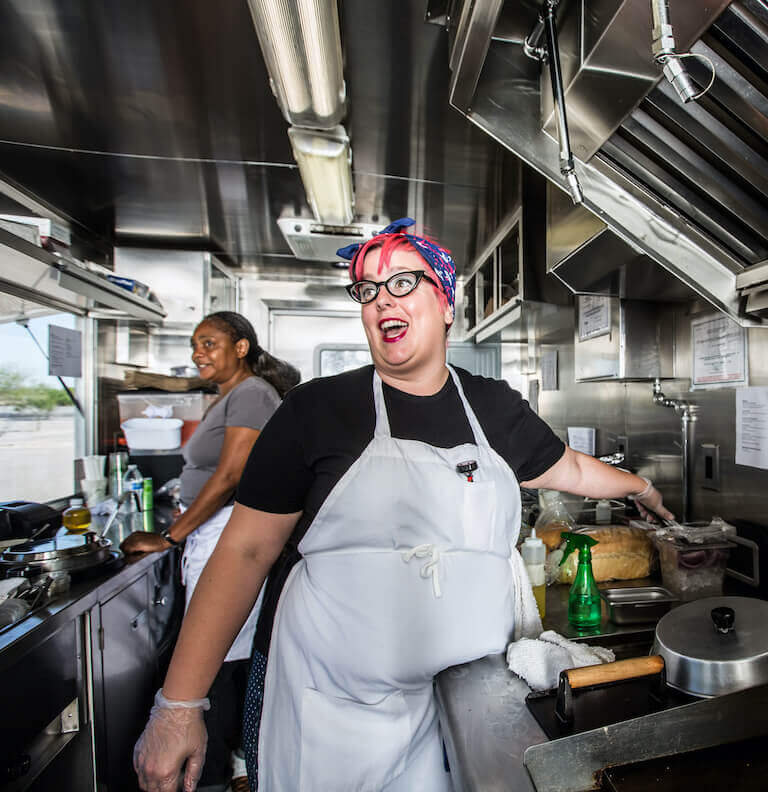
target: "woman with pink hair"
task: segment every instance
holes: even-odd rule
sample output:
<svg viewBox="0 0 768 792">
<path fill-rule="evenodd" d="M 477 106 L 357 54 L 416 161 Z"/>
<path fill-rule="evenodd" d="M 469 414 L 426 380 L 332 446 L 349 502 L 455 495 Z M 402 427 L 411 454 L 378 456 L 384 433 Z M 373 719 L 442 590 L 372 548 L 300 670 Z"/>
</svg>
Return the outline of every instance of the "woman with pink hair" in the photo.
<svg viewBox="0 0 768 792">
<path fill-rule="evenodd" d="M 453 787 L 444 764 L 432 678 L 447 667 L 503 651 L 510 640 L 539 634 L 541 626 L 516 546 L 520 523 L 520 486 L 553 488 L 594 497 L 632 496 L 662 515 L 669 515 L 651 482 L 569 449 L 505 382 L 479 377 L 446 364 L 446 337 L 454 317 L 456 271 L 449 252 L 429 239 L 406 232 L 414 222 L 406 217 L 386 228 L 369 242 L 338 251 L 351 262 L 349 294 L 359 305 L 374 365 L 300 385 L 289 393 L 256 442 L 239 485 L 234 511 L 193 597 L 162 692 L 134 756 L 142 788 L 151 792 L 174 791 L 185 760 L 184 789 L 194 789 L 205 741 L 202 713 L 209 684 L 269 572 L 251 672 L 244 734 L 251 787 L 263 792 L 364 790 L 372 792 L 447 792 Z"/>
</svg>

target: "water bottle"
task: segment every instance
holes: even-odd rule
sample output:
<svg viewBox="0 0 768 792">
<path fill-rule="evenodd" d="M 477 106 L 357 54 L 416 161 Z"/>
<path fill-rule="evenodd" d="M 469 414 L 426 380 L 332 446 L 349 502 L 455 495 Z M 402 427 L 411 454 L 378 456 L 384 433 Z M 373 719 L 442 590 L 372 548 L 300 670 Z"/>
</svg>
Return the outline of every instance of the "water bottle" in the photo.
<svg viewBox="0 0 768 792">
<path fill-rule="evenodd" d="M 141 509 L 143 489 L 143 477 L 136 464 L 129 464 L 123 480 L 123 488 L 125 492 L 131 491 L 135 495 L 129 497 L 124 504 L 126 512 L 134 512 Z"/>
</svg>

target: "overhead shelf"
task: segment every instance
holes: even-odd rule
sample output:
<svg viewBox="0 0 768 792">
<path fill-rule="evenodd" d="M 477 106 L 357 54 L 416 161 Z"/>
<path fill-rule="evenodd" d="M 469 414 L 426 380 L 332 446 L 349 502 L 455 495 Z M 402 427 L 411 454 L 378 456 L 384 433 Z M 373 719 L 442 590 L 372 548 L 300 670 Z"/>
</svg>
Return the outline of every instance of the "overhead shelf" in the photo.
<svg viewBox="0 0 768 792">
<path fill-rule="evenodd" d="M 56 307 L 62 307 L 82 314 L 95 312 L 81 298 L 86 298 L 101 306 L 117 311 L 116 317 L 160 323 L 167 315 L 161 306 L 149 300 L 138 296 L 108 281 L 97 273 L 91 272 L 75 261 L 50 253 L 7 231 L 0 228 L 0 288 L 20 296 Z"/>
</svg>

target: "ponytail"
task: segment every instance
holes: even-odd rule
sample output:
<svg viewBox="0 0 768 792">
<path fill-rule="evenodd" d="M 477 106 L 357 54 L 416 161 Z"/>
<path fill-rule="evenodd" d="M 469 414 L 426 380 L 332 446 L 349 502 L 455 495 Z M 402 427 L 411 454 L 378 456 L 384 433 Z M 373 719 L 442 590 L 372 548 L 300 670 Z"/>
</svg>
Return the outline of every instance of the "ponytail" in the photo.
<svg viewBox="0 0 768 792">
<path fill-rule="evenodd" d="M 249 349 L 246 355 L 246 361 L 255 375 L 265 380 L 273 386 L 281 398 L 293 387 L 301 381 L 300 372 L 290 364 L 275 357 L 260 347 L 255 330 L 250 322 L 239 313 L 227 311 L 220 311 L 207 315 L 202 321 L 209 321 L 228 334 L 234 343 L 244 338 L 249 344 Z"/>
</svg>

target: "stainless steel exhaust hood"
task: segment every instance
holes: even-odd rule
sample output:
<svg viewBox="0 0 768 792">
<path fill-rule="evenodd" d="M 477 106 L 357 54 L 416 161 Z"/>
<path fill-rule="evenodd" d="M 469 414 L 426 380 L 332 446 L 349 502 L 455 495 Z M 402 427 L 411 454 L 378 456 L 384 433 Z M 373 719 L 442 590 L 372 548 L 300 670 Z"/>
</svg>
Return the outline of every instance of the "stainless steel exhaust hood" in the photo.
<svg viewBox="0 0 768 792">
<path fill-rule="evenodd" d="M 686 302 L 696 296 L 687 285 L 647 255 L 613 233 L 604 222 L 581 205 L 574 205 L 567 194 L 548 182 L 547 197 L 547 260 L 546 271 L 557 278 L 576 294 L 589 295 L 602 295 L 624 299 L 672 302 Z"/>
<path fill-rule="evenodd" d="M 651 262 L 743 325 L 760 324 L 760 318 L 744 313 L 736 276 L 768 256 L 768 7 L 762 0 L 719 1 L 670 0 L 670 15 L 679 47 L 710 58 L 717 72 L 712 88 L 701 100 L 682 104 L 653 61 L 651 0 L 576 0 L 562 5 L 558 24 L 563 75 L 576 171 L 584 192 L 584 205 L 593 215 L 590 256 L 574 256 L 573 246 L 550 268 L 576 292 L 609 293 L 642 282 Z M 451 103 L 474 123 L 560 187 L 561 181 L 547 69 L 524 55 L 522 46 L 542 3 L 532 0 L 503 4 L 496 0 L 456 0 L 451 17 Z M 582 271 L 584 261 L 604 263 L 621 259 L 623 267 L 607 268 L 599 278 Z M 692 58 L 685 63 L 695 81 L 703 88 L 710 79 L 705 67 Z"/>
</svg>

